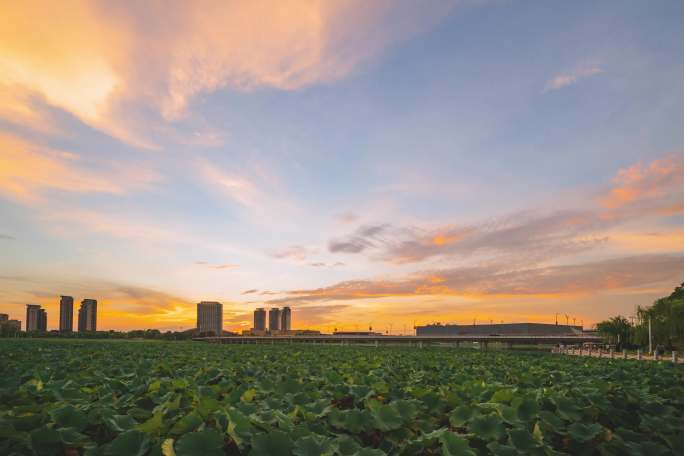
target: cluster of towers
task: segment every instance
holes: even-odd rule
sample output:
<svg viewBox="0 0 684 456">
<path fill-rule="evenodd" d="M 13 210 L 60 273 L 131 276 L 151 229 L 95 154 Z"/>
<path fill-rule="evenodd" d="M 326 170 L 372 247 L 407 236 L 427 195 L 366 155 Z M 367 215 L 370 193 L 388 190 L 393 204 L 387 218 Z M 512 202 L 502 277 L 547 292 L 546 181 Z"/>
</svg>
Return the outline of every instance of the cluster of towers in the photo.
<svg viewBox="0 0 684 456">
<path fill-rule="evenodd" d="M 93 299 L 83 299 L 78 312 L 78 332 L 89 332 L 97 330 L 97 300 Z M 32 304 L 28 304 L 26 310 L 26 331 L 47 331 L 47 312 L 40 305 Z M 74 301 L 72 296 L 60 296 L 60 303 L 59 326 L 59 332 L 73 332 L 73 303 Z"/>
<path fill-rule="evenodd" d="M 290 307 L 283 307 L 282 309 L 278 308 L 271 308 L 268 312 L 268 331 L 272 333 L 277 332 L 283 332 L 290 331 L 292 320 Z M 266 310 L 263 308 L 257 308 L 254 312 L 254 326 L 253 331 L 266 332 Z"/>
</svg>

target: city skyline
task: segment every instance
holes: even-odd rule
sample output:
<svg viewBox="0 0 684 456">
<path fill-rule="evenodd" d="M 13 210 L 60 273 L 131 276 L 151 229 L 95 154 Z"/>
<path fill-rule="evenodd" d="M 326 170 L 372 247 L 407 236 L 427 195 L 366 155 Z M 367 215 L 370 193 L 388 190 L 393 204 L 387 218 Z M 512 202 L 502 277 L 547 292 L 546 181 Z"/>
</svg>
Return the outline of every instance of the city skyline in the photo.
<svg viewBox="0 0 684 456">
<path fill-rule="evenodd" d="M 562 7 L 544 2 L 434 2 L 429 9 L 416 2 L 300 1 L 253 4 L 208 1 L 200 8 L 173 1 L 162 10 L 155 4 L 108 4 L 76 0 L 68 5 L 22 2 L 5 6 L 0 26 L 0 313 L 27 324 L 26 304 L 37 304 L 47 315 L 47 329 L 60 330 L 60 296 L 97 296 L 97 330 L 188 329 L 195 327 L 198 301 L 222 302 L 222 329 L 239 332 L 253 327 L 254 309 L 292 308 L 298 328 L 410 331 L 415 324 L 486 322 L 553 322 L 556 314 L 570 315 L 588 326 L 613 315 L 632 315 L 636 305 L 648 305 L 684 281 L 684 89 L 682 2 L 563 3 Z"/>
</svg>

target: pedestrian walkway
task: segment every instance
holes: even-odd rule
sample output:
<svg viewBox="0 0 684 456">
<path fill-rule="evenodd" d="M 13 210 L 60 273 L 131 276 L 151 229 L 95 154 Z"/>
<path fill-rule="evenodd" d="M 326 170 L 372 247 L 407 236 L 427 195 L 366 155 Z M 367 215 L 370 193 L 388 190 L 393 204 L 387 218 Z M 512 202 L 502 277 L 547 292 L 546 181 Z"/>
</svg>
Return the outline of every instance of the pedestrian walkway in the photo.
<svg viewBox="0 0 684 456">
<path fill-rule="evenodd" d="M 627 359 L 643 361 L 652 361 L 671 362 L 679 364 L 684 363 L 684 359 L 680 358 L 677 350 L 664 355 L 646 354 L 639 352 L 635 353 L 630 353 L 626 351 L 620 352 L 615 352 L 611 350 L 599 349 L 576 348 L 560 347 L 556 347 L 551 351 L 554 353 L 575 356 L 581 356 L 598 358 L 619 359 Z"/>
</svg>

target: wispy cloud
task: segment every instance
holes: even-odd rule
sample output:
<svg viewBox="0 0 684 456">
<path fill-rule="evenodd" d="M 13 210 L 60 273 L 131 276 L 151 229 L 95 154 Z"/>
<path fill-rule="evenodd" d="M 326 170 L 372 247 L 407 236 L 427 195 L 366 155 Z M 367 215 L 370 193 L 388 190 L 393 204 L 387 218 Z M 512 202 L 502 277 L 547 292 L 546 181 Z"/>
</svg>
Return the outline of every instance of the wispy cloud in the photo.
<svg viewBox="0 0 684 456">
<path fill-rule="evenodd" d="M 75 153 L 34 144 L 13 135 L 0 133 L 0 193 L 8 197 L 24 201 L 36 201 L 42 199 L 47 193 L 55 191 L 71 193 L 99 193 L 122 194 L 150 188 L 161 179 L 160 175 L 151 170 L 132 165 L 125 167 L 117 163 L 97 162 L 97 166 Z"/>
<path fill-rule="evenodd" d="M 657 213 L 663 215 L 684 213 L 684 154 L 676 154 L 645 164 L 636 164 L 620 170 L 614 179 L 612 187 L 598 199 L 605 208 L 614 211 L 626 211 L 635 208 L 638 212 Z"/>
<path fill-rule="evenodd" d="M 287 297 L 270 300 L 269 304 L 277 305 L 326 301 L 369 300 L 390 297 L 440 295 L 486 299 L 491 299 L 499 296 L 558 297 L 597 293 L 616 290 L 633 289 L 679 278 L 684 267 L 684 257 L 667 255 L 643 255 L 580 264 L 513 269 L 508 264 L 498 263 L 484 266 L 460 267 L 428 271 L 397 280 L 362 280 L 341 282 L 324 288 L 289 291 Z"/>
<path fill-rule="evenodd" d="M 379 224 L 377 225 L 365 225 L 358 228 L 351 234 L 345 237 L 331 240 L 328 244 L 328 250 L 332 253 L 358 253 L 387 244 L 383 236 L 393 229 L 390 224 Z"/>
<path fill-rule="evenodd" d="M 558 90 L 573 85 L 584 79 L 603 73 L 604 70 L 600 64 L 589 64 L 587 65 L 581 66 L 569 72 L 558 74 L 548 81 L 544 89 L 544 92 Z"/>
<path fill-rule="evenodd" d="M 599 191 L 594 199 L 588 197 L 584 209 L 561 209 L 549 212 L 537 211 L 525 211 L 492 218 L 470 224 L 454 224 L 436 228 L 396 227 L 388 223 L 361 226 L 348 235 L 329 241 L 329 251 L 333 253 L 364 254 L 372 259 L 395 263 L 414 263 L 437 257 L 458 260 L 506 255 L 509 262 L 532 264 L 577 254 L 602 246 L 608 239 L 610 230 L 624 223 L 640 219 L 684 213 L 684 155 L 678 154 L 654 161 L 645 165 L 639 164 L 620 170 L 609 188 Z"/>
<path fill-rule="evenodd" d="M 305 261 L 312 252 L 306 247 L 299 245 L 291 245 L 291 246 L 272 252 L 270 256 L 277 259 L 293 259 L 299 261 Z"/>
<path fill-rule="evenodd" d="M 74 0 L 68 6 L 19 3 L 6 7 L 0 20 L 0 73 L 7 84 L 22 87 L 51 104 L 72 114 L 87 124 L 141 147 L 155 146 L 140 126 L 156 121 L 174 121 L 184 117 L 194 97 L 225 88 L 246 91 L 261 87 L 294 90 L 314 84 L 335 81 L 345 77 L 392 44 L 412 36 L 442 20 L 457 2 L 449 2 L 430 8 L 420 8 L 412 2 L 374 2 L 370 5 L 356 0 L 316 2 L 302 0 L 249 3 L 204 0 L 198 8 L 176 0 L 164 5 L 141 3 L 134 7 L 113 5 L 104 8 L 93 2 Z M 160 119 L 149 115 L 156 111 Z M 21 106 L 14 102 L 15 111 Z"/>
<path fill-rule="evenodd" d="M 235 264 L 227 263 L 214 264 L 203 261 L 198 261 L 194 263 L 197 265 L 202 266 L 203 266 L 210 269 L 221 270 L 230 270 L 239 268 L 239 265 Z"/>
<path fill-rule="evenodd" d="M 358 215 L 350 211 L 349 211 L 336 215 L 336 220 L 340 222 L 340 223 L 347 224 L 355 222 L 359 219 Z"/>
<path fill-rule="evenodd" d="M 0 240 L 15 240 L 17 239 L 13 236 L 6 234 L 4 234 L 0 233 Z"/>
</svg>

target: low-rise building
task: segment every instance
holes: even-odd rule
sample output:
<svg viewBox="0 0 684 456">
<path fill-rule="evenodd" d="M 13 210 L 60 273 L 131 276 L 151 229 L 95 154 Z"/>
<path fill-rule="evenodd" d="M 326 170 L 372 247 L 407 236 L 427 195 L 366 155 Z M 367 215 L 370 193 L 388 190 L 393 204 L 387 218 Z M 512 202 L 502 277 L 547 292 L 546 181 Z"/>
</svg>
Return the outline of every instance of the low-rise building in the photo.
<svg viewBox="0 0 684 456">
<path fill-rule="evenodd" d="M 513 336 L 517 335 L 524 336 L 552 336 L 575 335 L 581 335 L 583 331 L 581 326 L 537 323 L 515 323 L 493 324 L 460 325 L 454 324 L 441 324 L 437 323 L 424 326 L 420 326 L 416 327 L 416 336 Z"/>
</svg>

